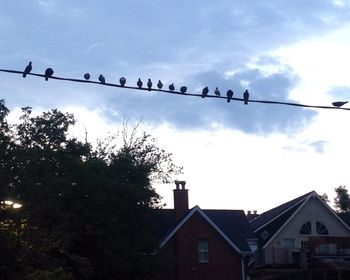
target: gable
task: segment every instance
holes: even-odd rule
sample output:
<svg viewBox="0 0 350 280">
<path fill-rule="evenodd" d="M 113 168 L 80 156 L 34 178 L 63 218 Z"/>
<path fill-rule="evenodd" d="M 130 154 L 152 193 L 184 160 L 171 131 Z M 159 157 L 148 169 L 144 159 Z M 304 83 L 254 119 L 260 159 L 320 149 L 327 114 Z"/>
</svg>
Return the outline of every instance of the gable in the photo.
<svg viewBox="0 0 350 280">
<path fill-rule="evenodd" d="M 327 230 L 329 236 L 348 236 L 350 233 L 349 227 L 320 199 L 316 193 L 310 196 L 289 218 L 278 230 L 275 234 L 264 246 L 279 246 L 284 239 L 294 239 L 297 245 L 306 236 L 312 235 L 315 236 L 321 235 L 317 229 L 317 225 L 323 224 Z M 311 228 L 311 234 L 305 235 L 300 233 L 300 230 L 306 222 L 310 222 Z"/>
<path fill-rule="evenodd" d="M 189 223 L 195 214 L 199 214 L 203 218 L 203 222 L 207 223 L 209 225 L 236 251 L 241 254 L 249 254 L 250 250 L 246 239 L 254 235 L 250 231 L 249 237 L 246 237 L 249 227 L 248 221 L 246 219 L 243 211 L 239 210 L 209 210 L 203 211 L 197 205 L 176 225 L 172 229 L 166 236 L 164 236 L 160 244 L 160 249 L 180 230 L 188 223 Z M 244 227 L 243 222 L 245 222 L 247 230 L 243 231 L 242 226 Z M 226 226 L 224 220 L 231 225 L 232 226 Z M 220 211 L 224 211 L 224 213 L 219 214 Z M 225 219 L 224 216 L 227 218 L 233 218 L 231 219 Z M 214 220 L 216 220 L 218 224 L 216 224 Z M 208 211 L 208 214 L 205 213 Z M 236 226 L 240 224 L 240 226 Z"/>
<path fill-rule="evenodd" d="M 256 236 L 258 240 L 258 247 L 262 247 L 270 241 L 280 229 L 290 218 L 300 206 L 301 205 L 297 204 L 285 211 L 275 218 L 272 222 L 268 223 L 264 226 L 259 228 L 255 233 Z"/>
<path fill-rule="evenodd" d="M 280 205 L 261 214 L 252 220 L 250 222 L 251 226 L 254 231 L 255 232 L 266 226 L 268 224 L 279 218 L 280 216 L 284 215 L 285 220 L 287 217 L 283 213 L 287 212 L 291 213 L 291 209 L 297 210 L 296 209 L 314 192 L 310 192 L 308 193 L 303 195 L 299 197 L 287 202 Z"/>
</svg>

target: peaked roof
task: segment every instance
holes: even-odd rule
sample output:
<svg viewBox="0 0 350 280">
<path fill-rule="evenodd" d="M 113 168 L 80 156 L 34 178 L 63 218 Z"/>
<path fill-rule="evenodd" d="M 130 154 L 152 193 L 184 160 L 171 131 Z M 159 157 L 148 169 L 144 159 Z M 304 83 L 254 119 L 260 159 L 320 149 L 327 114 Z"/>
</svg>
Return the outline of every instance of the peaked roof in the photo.
<svg viewBox="0 0 350 280">
<path fill-rule="evenodd" d="M 311 194 L 316 193 L 313 191 L 308 193 L 294 199 L 278 206 L 263 213 L 258 216 L 252 220 L 250 222 L 252 229 L 253 229 L 255 233 L 257 230 L 273 220 L 276 219 L 289 210 L 293 209 L 295 210 L 296 206 L 301 205 Z M 290 215 L 287 215 L 283 218 L 287 219 Z M 291 214 L 293 213 L 288 213 Z"/>
<path fill-rule="evenodd" d="M 254 219 L 250 221 L 251 226 L 258 240 L 258 246 L 265 246 L 277 233 L 301 208 L 311 197 L 317 197 L 334 215 L 337 218 L 349 229 L 349 225 L 345 219 L 349 217 L 341 217 L 334 212 L 319 196 L 315 191 L 313 191 L 294 199 L 263 213 Z"/>
<path fill-rule="evenodd" d="M 337 214 L 350 228 L 350 212 L 345 212 L 343 213 L 337 213 Z"/>
<path fill-rule="evenodd" d="M 196 206 L 190 210 L 180 222 L 176 223 L 175 218 L 175 214 L 173 209 L 156 209 L 154 215 L 154 228 L 156 228 L 156 235 L 160 241 L 160 247 L 164 246 L 171 238 L 195 213 L 199 213 L 231 246 L 239 253 L 243 254 L 250 253 L 250 249 L 246 239 L 255 239 L 254 233 L 253 233 L 243 210 L 203 210 Z"/>
</svg>

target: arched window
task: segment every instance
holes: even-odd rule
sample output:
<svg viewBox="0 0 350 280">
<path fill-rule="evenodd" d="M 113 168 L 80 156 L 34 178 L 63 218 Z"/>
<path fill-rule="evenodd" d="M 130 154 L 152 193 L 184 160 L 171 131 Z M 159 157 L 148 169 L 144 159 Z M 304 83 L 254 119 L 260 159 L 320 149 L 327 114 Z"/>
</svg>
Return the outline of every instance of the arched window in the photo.
<svg viewBox="0 0 350 280">
<path fill-rule="evenodd" d="M 327 235 L 329 234 L 328 230 L 325 225 L 320 222 L 317 221 L 316 224 L 316 230 L 317 234 L 322 235 Z"/>
<path fill-rule="evenodd" d="M 310 235 L 312 232 L 311 227 L 311 223 L 309 220 L 308 222 L 304 223 L 301 228 L 300 230 L 300 234 Z"/>
</svg>

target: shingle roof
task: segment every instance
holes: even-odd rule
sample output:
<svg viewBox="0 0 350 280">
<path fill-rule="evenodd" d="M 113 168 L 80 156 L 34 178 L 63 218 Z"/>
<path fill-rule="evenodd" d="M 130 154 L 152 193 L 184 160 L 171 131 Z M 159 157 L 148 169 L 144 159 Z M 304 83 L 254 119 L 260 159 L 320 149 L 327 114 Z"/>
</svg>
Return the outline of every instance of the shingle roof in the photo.
<svg viewBox="0 0 350 280">
<path fill-rule="evenodd" d="M 223 234 L 243 252 L 249 252 L 250 250 L 249 245 L 248 247 L 247 239 L 255 239 L 255 236 L 251 229 L 247 219 L 243 210 L 200 210 L 208 217 L 213 224 L 220 229 Z M 158 209 L 154 211 L 153 222 L 153 226 L 155 230 L 155 233 L 160 242 L 167 238 L 168 235 L 174 230 L 177 225 L 175 218 L 174 209 Z M 198 210 L 200 208 L 197 206 Z M 192 209 L 193 211 L 196 207 Z"/>
<path fill-rule="evenodd" d="M 249 222 L 253 230 L 258 241 L 259 248 L 265 245 L 285 223 L 302 204 L 311 194 L 316 193 L 313 191 L 280 205 L 274 208 L 263 213 L 254 219 Z"/>
<path fill-rule="evenodd" d="M 347 213 L 337 213 L 337 214 L 350 228 L 350 212 L 345 212 Z"/>
<path fill-rule="evenodd" d="M 255 231 L 277 217 L 291 208 L 294 208 L 294 206 L 299 205 L 311 194 L 315 192 L 313 191 L 299 197 L 280 205 L 261 214 L 257 217 L 250 221 L 253 230 Z"/>
<path fill-rule="evenodd" d="M 247 239 L 254 239 L 256 238 L 250 226 L 245 214 L 243 210 L 203 210 L 206 215 L 224 232 L 226 236 L 230 239 L 243 251 L 250 251 L 247 241 Z"/>
</svg>

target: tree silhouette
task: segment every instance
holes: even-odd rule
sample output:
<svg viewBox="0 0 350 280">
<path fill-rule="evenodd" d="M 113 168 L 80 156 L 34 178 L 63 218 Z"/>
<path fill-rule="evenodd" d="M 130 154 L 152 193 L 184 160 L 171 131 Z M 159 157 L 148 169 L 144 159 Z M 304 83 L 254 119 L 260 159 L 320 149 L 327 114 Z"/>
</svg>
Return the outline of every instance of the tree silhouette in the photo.
<svg viewBox="0 0 350 280">
<path fill-rule="evenodd" d="M 334 205 L 338 212 L 349 212 L 350 210 L 350 197 L 348 191 L 345 186 L 340 186 L 336 188 L 335 187 L 336 196 L 334 199 Z"/>
<path fill-rule="evenodd" d="M 157 147 L 155 140 L 145 133 L 140 136 L 133 133 L 132 137 L 122 136 L 121 146 L 112 145 L 115 138 L 108 141 L 101 141 L 97 148 L 93 148 L 91 144 L 68 136 L 68 130 L 75 122 L 74 116 L 55 109 L 37 116 L 32 116 L 30 107 L 23 108 L 19 124 L 9 126 L 6 120 L 9 111 L 1 99 L 0 104 L 0 151 L 0 187 L 1 201 L 12 200 L 22 204 L 20 224 L 21 230 L 17 232 L 18 220 L 10 217 L 6 219 L 10 227 L 0 227 L 0 244 L 5 243 L 0 256 L 0 261 L 8 255 L 8 259 L 1 263 L 13 262 L 6 274 L 6 279 L 92 279 L 145 279 L 152 276 L 153 262 L 149 255 L 158 247 L 150 228 L 150 216 L 153 209 L 161 206 L 159 197 L 152 185 L 155 180 L 169 181 L 172 175 L 178 172 L 179 168 L 173 164 L 170 154 Z M 21 239 L 18 245 L 11 236 L 17 236 Z M 5 219 L 1 214 L 1 226 Z"/>
</svg>

